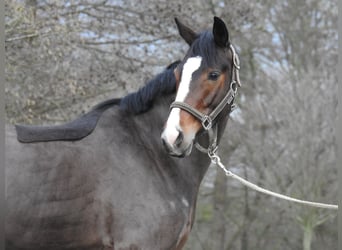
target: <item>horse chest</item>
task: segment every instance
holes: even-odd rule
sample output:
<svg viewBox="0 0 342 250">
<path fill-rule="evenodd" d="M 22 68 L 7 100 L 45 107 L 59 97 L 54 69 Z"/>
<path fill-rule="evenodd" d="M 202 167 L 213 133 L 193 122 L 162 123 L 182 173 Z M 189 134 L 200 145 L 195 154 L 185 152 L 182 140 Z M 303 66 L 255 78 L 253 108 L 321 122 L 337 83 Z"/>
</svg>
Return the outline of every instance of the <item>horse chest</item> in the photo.
<svg viewBox="0 0 342 250">
<path fill-rule="evenodd" d="M 191 228 L 194 208 L 194 200 L 189 200 L 185 196 L 156 188 L 156 183 L 142 178 L 135 178 L 128 189 L 126 184 L 121 186 L 114 181 L 110 185 L 102 184 L 107 187 L 107 191 L 102 190 L 97 198 L 98 230 L 103 243 L 108 249 L 122 250 L 135 249 L 181 249 L 185 242 Z M 115 189 L 115 194 L 109 191 Z"/>
</svg>

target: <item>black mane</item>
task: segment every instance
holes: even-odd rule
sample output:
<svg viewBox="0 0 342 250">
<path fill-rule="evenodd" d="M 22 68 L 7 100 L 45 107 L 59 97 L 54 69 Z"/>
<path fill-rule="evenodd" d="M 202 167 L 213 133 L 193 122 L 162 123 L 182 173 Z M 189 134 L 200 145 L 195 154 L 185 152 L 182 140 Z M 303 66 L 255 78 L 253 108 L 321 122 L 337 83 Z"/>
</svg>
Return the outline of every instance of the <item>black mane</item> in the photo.
<svg viewBox="0 0 342 250">
<path fill-rule="evenodd" d="M 121 99 L 120 105 L 120 109 L 129 113 L 136 114 L 145 112 L 150 109 L 153 104 L 153 102 L 157 96 L 165 94 L 170 94 L 175 92 L 176 88 L 176 81 L 174 73 L 174 69 L 176 68 L 180 61 L 176 61 L 168 66 L 164 71 L 156 76 L 151 80 L 147 82 L 147 84 L 136 92 L 129 94 Z"/>
<path fill-rule="evenodd" d="M 135 114 L 139 114 L 148 111 L 151 107 L 156 97 L 160 95 L 173 93 L 176 89 L 176 81 L 173 70 L 180 64 L 180 61 L 176 61 L 168 66 L 163 72 L 159 74 L 151 80 L 147 82 L 147 84 L 136 92 L 129 94 L 121 99 L 120 105 L 120 109 L 129 113 Z M 188 56 L 200 55 L 204 58 L 203 62 L 203 66 L 207 67 L 215 65 L 221 65 L 223 62 L 219 62 L 219 58 L 217 54 L 217 49 L 215 44 L 213 35 L 211 31 L 205 31 L 200 34 L 198 38 L 194 41 L 189 50 Z M 228 67 L 230 65 L 225 65 Z"/>
<path fill-rule="evenodd" d="M 138 114 L 147 111 L 152 105 L 157 95 L 173 93 L 175 91 L 176 81 L 174 74 L 174 68 L 180 63 L 177 61 L 168 66 L 164 71 L 151 80 L 142 88 L 136 92 L 132 93 L 121 99 L 116 98 L 107 100 L 96 105 L 91 111 L 72 121 L 61 125 L 41 126 L 16 125 L 17 138 L 20 142 L 27 143 L 37 142 L 58 141 L 74 141 L 82 139 L 92 133 L 96 126 L 99 119 L 104 111 L 113 106 L 119 105 L 120 109 L 134 114 Z"/>
</svg>

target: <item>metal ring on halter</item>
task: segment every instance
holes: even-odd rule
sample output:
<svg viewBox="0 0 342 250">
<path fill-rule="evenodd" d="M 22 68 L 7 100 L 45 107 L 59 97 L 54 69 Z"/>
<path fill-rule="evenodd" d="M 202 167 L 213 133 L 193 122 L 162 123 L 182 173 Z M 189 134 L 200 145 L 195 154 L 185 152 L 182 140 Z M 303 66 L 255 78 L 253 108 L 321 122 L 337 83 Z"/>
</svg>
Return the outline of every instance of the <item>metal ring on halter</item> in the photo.
<svg viewBox="0 0 342 250">
<path fill-rule="evenodd" d="M 201 123 L 202 121 L 202 125 L 205 130 L 209 130 L 212 126 L 212 120 L 210 116 L 206 115 L 205 114 L 202 118 Z"/>
<path fill-rule="evenodd" d="M 230 84 L 230 89 L 233 91 L 234 95 L 237 93 L 237 83 L 234 79 Z"/>
</svg>

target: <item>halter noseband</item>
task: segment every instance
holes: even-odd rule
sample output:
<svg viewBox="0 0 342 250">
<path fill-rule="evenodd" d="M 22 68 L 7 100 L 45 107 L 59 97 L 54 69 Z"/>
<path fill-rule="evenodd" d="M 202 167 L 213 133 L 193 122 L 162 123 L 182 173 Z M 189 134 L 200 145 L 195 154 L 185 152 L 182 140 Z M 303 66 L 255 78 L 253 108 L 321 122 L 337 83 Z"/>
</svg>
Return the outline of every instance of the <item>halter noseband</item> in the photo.
<svg viewBox="0 0 342 250">
<path fill-rule="evenodd" d="M 217 126 L 213 127 L 213 122 L 226 106 L 227 105 L 231 106 L 231 111 L 234 106 L 234 100 L 237 92 L 237 88 L 241 86 L 239 75 L 240 63 L 238 56 L 232 44 L 231 43 L 229 47 L 232 52 L 233 56 L 233 65 L 230 84 L 228 92 L 216 107 L 210 114 L 204 114 L 185 102 L 179 102 L 175 101 L 170 105 L 170 109 L 175 108 L 179 108 L 186 111 L 191 114 L 199 120 L 200 120 L 203 128 L 209 133 L 209 137 L 211 137 L 211 146 L 209 146 L 209 149 L 206 149 L 197 143 L 196 145 L 199 150 L 206 153 L 211 149 L 212 150 L 217 147 Z"/>
</svg>

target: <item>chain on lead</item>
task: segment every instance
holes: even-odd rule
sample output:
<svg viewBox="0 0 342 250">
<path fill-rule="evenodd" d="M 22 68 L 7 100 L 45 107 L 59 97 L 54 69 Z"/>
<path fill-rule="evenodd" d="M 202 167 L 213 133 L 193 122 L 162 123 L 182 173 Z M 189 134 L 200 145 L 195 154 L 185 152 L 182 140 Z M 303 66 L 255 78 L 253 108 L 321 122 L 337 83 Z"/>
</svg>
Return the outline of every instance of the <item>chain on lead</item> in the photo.
<svg viewBox="0 0 342 250">
<path fill-rule="evenodd" d="M 220 160 L 220 157 L 216 154 L 218 146 L 217 148 L 217 146 L 215 147 L 210 146 L 208 149 L 208 153 L 207 153 L 212 162 L 212 163 L 217 165 Z"/>
<path fill-rule="evenodd" d="M 213 150 L 208 150 L 208 155 L 211 160 L 212 163 L 218 166 L 225 172 L 226 176 L 232 176 L 232 175 L 231 171 L 227 170 L 223 164 L 222 165 L 220 157 L 216 154 L 217 148 L 217 147 Z"/>
</svg>

